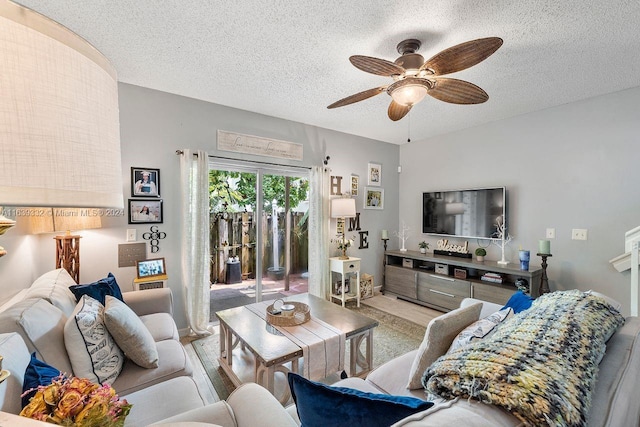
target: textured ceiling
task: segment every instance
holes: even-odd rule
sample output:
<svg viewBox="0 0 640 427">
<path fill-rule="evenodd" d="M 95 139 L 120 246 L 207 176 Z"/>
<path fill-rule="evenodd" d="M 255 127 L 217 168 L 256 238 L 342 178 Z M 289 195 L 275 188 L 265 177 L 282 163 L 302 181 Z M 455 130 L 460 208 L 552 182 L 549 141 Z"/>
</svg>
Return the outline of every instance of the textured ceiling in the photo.
<svg viewBox="0 0 640 427">
<path fill-rule="evenodd" d="M 123 82 L 401 145 L 406 141 L 409 130 L 413 141 L 444 133 L 640 85 L 640 0 L 524 0 L 520 1 L 478 0 L 366 0 L 332 1 L 322 0 L 268 1 L 139 0 L 19 0 L 23 4 L 57 21 L 84 37 L 110 59 Z M 419 52 L 426 58 L 452 45 L 487 36 L 501 37 L 505 44 L 492 56 L 472 68 L 450 75 L 480 85 L 491 97 L 485 104 L 469 106 L 447 104 L 429 97 L 414 107 L 409 117 L 394 123 L 386 117 L 390 97 L 385 93 L 350 106 L 329 110 L 325 106 L 350 94 L 386 84 L 391 79 L 362 72 L 351 65 L 347 57 L 358 54 L 393 60 L 399 56 L 394 47 L 405 38 L 418 38 L 424 43 Z"/>
</svg>

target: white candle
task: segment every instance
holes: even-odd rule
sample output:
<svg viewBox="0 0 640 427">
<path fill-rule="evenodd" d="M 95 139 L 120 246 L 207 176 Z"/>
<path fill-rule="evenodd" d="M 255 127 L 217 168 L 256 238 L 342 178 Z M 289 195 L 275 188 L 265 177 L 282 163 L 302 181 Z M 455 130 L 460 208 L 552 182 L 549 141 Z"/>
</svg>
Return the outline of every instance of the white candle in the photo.
<svg viewBox="0 0 640 427">
<path fill-rule="evenodd" d="M 386 230 L 382 230 L 382 239 L 388 239 L 388 231 Z"/>
</svg>

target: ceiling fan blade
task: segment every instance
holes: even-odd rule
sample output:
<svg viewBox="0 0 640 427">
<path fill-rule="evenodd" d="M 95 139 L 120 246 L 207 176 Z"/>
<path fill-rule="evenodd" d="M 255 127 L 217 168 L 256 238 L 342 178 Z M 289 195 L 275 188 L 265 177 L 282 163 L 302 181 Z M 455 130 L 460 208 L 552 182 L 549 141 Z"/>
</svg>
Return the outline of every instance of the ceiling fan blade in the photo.
<svg viewBox="0 0 640 427">
<path fill-rule="evenodd" d="M 387 86 L 383 86 L 371 89 L 351 95 L 333 103 L 326 108 L 331 109 L 344 106 L 364 100 L 379 94 L 386 90 Z"/>
<path fill-rule="evenodd" d="M 384 76 L 400 75 L 406 72 L 404 68 L 390 61 L 378 58 L 359 55 L 354 55 L 349 58 L 350 62 L 357 68 L 363 71 L 374 74 Z"/>
<path fill-rule="evenodd" d="M 503 44 L 503 39 L 496 37 L 490 37 L 470 41 L 445 49 L 428 60 L 422 65 L 421 70 L 429 69 L 433 71 L 434 75 L 444 75 L 460 71 L 475 65 L 481 62 L 491 55 Z"/>
<path fill-rule="evenodd" d="M 431 96 L 442 101 L 455 104 L 479 104 L 487 101 L 489 97 L 485 91 L 472 83 L 461 80 L 449 78 L 433 78 L 434 86 L 426 92 Z"/>
<path fill-rule="evenodd" d="M 392 100 L 389 106 L 388 110 L 388 114 L 389 118 L 393 121 L 397 121 L 401 119 L 411 110 L 412 106 L 408 106 L 397 103 Z"/>
</svg>

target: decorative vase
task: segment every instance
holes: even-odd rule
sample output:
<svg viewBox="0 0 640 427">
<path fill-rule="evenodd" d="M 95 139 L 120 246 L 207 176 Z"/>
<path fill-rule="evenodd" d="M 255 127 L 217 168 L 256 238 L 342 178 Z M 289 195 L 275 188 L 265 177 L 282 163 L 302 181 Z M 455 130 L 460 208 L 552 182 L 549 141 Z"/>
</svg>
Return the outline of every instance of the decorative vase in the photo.
<svg viewBox="0 0 640 427">
<path fill-rule="evenodd" d="M 476 258 L 477 261 L 479 262 L 483 262 L 484 260 L 484 256 L 477 255 Z"/>
<path fill-rule="evenodd" d="M 426 254 L 426 248 L 420 248 L 420 253 L 425 254 Z"/>
</svg>

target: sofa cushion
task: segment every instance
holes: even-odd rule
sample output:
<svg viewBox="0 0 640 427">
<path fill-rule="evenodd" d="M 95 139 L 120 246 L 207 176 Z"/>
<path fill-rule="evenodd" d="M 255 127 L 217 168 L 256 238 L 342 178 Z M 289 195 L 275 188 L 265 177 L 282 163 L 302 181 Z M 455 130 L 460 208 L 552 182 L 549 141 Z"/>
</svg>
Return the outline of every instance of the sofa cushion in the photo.
<svg viewBox="0 0 640 427">
<path fill-rule="evenodd" d="M 43 298 L 58 308 L 68 317 L 73 311 L 76 305 L 76 300 L 73 294 L 69 289 L 69 287 L 77 284 L 65 269 L 62 268 L 50 271 L 44 274 L 34 281 L 26 293 L 25 298 Z"/>
<path fill-rule="evenodd" d="M 22 392 L 25 371 L 31 359 L 29 352 L 22 338 L 16 333 L 7 333 L 5 334 L 0 334 L 0 355 L 4 357 L 2 366 L 3 370 L 9 371 L 11 375 L 3 382 L 0 385 L 0 411 L 6 412 L 18 415 L 22 408 L 20 396 Z"/>
<path fill-rule="evenodd" d="M 503 309 L 511 307 L 514 311 L 514 315 L 522 311 L 529 309 L 535 299 L 521 291 L 517 291 L 512 295 L 503 308 Z"/>
<path fill-rule="evenodd" d="M 426 329 L 424 338 L 419 348 L 410 370 L 409 375 L 409 381 L 407 387 L 410 389 L 417 389 L 424 388 L 421 381 L 424 373 L 429 366 L 439 357 L 447 351 L 456 335 L 467 326 L 478 320 L 483 303 L 476 303 L 469 306 L 459 308 L 432 319 Z"/>
<path fill-rule="evenodd" d="M 18 302 L 0 314 L 0 333 L 16 332 L 21 336 L 30 352 L 36 352 L 39 359 L 59 369 L 63 372 L 71 373 L 72 369 L 64 343 L 64 328 L 67 318 L 62 311 L 44 299 L 38 298 L 30 298 Z"/>
<path fill-rule="evenodd" d="M 174 320 L 170 314 L 162 312 L 162 313 L 147 314 L 139 317 L 142 322 L 152 335 L 153 339 L 157 342 L 169 339 L 178 340 L 179 336 L 177 328 Z"/>
<path fill-rule="evenodd" d="M 32 353 L 30 362 L 25 371 L 23 384 L 22 407 L 25 407 L 36 393 L 37 386 L 43 386 L 50 385 L 53 379 L 57 378 L 61 374 L 59 370 L 36 358 L 35 352 Z"/>
<path fill-rule="evenodd" d="M 154 339 L 149 331 L 138 317 L 126 304 L 114 297 L 108 295 L 104 298 L 106 302 L 104 314 L 105 325 L 119 347 L 125 354 L 129 358 L 135 363 L 144 368 L 156 368 L 158 365 L 158 354 Z"/>
<path fill-rule="evenodd" d="M 409 396 L 425 400 L 433 401 L 433 399 L 427 397 L 424 388 L 412 389 L 407 389 L 407 379 L 411 370 L 413 362 L 416 358 L 418 351 L 417 349 L 399 356 L 387 362 L 376 368 L 367 375 L 366 381 L 381 392 L 389 394 Z M 336 385 L 342 386 L 344 382 L 340 381 Z M 345 384 L 346 387 L 351 387 L 350 384 Z"/>
<path fill-rule="evenodd" d="M 146 426 L 172 416 L 203 407 L 204 403 L 193 378 L 185 376 L 171 379 L 130 394 L 118 393 L 120 397 L 125 398 L 132 406 L 131 410 L 126 419 L 125 426 Z M 226 427 L 235 426 L 234 422 L 224 424 L 216 419 L 213 424 L 220 424 Z M 203 420 L 193 419 L 187 421 L 205 421 Z"/>
<path fill-rule="evenodd" d="M 102 304 L 105 305 L 105 296 L 109 295 L 123 301 L 122 293 L 113 274 L 109 272 L 108 276 L 95 282 L 88 284 L 80 284 L 73 285 L 69 288 L 78 302 L 83 295 L 88 295 Z"/>
<path fill-rule="evenodd" d="M 187 426 L 191 426 L 195 423 L 203 423 L 207 425 L 212 422 L 223 427 L 236 427 L 237 425 L 233 410 L 227 402 L 223 400 L 211 404 L 184 412 L 169 417 L 147 427 Z"/>
<path fill-rule="evenodd" d="M 466 399 L 457 399 L 441 402 L 426 410 L 409 416 L 395 424 L 391 427 L 439 427 L 450 426 L 473 427 L 521 427 L 526 426 L 521 421 L 502 408 L 484 403 Z"/>
<path fill-rule="evenodd" d="M 588 418 L 590 426 L 626 426 L 637 425 L 640 418 L 640 406 L 637 402 L 637 383 L 640 376 L 640 317 L 627 317 L 624 325 L 611 338 L 607 344 L 607 350 L 600 364 L 591 407 Z"/>
<path fill-rule="evenodd" d="M 188 376 L 192 375 L 193 370 L 187 354 L 182 345 L 179 341 L 171 340 L 166 340 L 156 343 L 158 354 L 158 367 L 151 369 L 143 368 L 129 360 L 125 360 L 121 373 L 112 385 L 118 394 L 122 395 L 134 392 L 169 379 L 182 376 Z"/>
<path fill-rule="evenodd" d="M 497 330 L 498 326 L 513 316 L 513 310 L 511 307 L 507 307 L 473 323 L 461 331 L 454 339 L 447 352 L 450 352 L 476 341 L 488 337 Z"/>
<path fill-rule="evenodd" d="M 297 407 L 297 412 L 302 425 L 306 427 L 323 427 L 329 425 L 333 427 L 368 425 L 374 420 L 376 425 L 390 425 L 411 414 L 430 408 L 433 403 L 404 396 L 396 396 L 363 392 L 359 390 L 341 387 L 334 387 L 308 380 L 301 376 L 294 373 L 288 373 L 288 380 L 292 395 Z"/>
<path fill-rule="evenodd" d="M 74 311 L 67 321 L 64 328 L 64 341 L 75 376 L 86 378 L 93 382 L 113 384 L 122 369 L 124 356 L 109 333 L 104 322 L 104 305 L 85 294 L 78 303 Z"/>
</svg>

